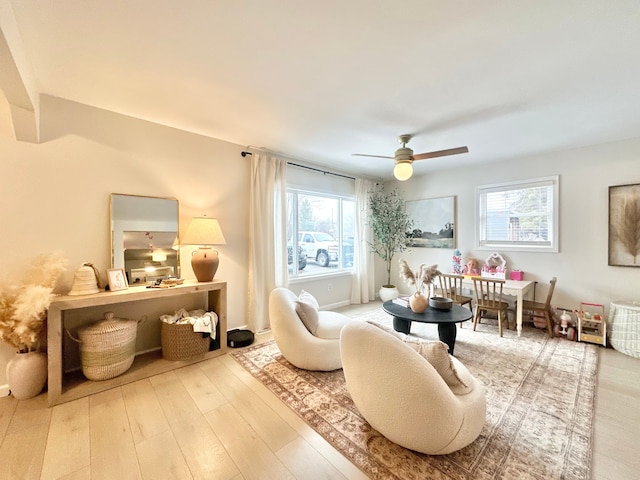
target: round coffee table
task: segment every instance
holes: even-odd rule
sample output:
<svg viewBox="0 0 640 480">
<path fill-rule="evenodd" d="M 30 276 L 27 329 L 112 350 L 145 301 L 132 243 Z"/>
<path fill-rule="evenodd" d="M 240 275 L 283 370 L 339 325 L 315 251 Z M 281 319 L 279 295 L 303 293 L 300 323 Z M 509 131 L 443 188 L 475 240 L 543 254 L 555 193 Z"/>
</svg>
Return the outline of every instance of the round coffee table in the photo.
<svg viewBox="0 0 640 480">
<path fill-rule="evenodd" d="M 383 303 L 383 310 L 393 317 L 393 326 L 395 330 L 402 333 L 409 334 L 412 322 L 433 323 L 438 325 L 438 332 L 440 340 L 448 345 L 450 355 L 454 354 L 455 341 L 457 332 L 455 323 L 467 321 L 472 318 L 472 311 L 466 308 L 453 303 L 451 310 L 439 310 L 429 307 L 422 313 L 414 313 L 410 308 L 399 305 L 390 300 Z"/>
</svg>

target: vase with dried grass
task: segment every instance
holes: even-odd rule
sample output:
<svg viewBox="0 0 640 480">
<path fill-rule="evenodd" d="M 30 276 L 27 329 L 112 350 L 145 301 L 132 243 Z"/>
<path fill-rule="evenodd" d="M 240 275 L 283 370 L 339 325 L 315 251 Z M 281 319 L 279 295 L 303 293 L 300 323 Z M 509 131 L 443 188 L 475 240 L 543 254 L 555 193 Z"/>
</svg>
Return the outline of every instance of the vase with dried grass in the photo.
<svg viewBox="0 0 640 480">
<path fill-rule="evenodd" d="M 0 339 L 14 347 L 17 353 L 7 364 L 6 374 L 11 394 L 18 399 L 26 399 L 38 395 L 42 390 L 47 380 L 47 361 L 45 352 L 40 351 L 40 341 L 48 308 L 54 296 L 53 290 L 58 279 L 65 270 L 67 261 L 61 253 L 55 253 L 47 256 L 41 255 L 34 259 L 29 268 L 25 279 L 18 283 L 0 279 Z"/>
<path fill-rule="evenodd" d="M 409 297 L 409 305 L 412 311 L 416 313 L 422 313 L 428 308 L 428 299 L 429 298 L 433 281 L 440 273 L 437 268 L 437 264 L 428 267 L 424 264 L 420 265 L 417 270 L 413 271 L 405 259 L 400 259 L 400 275 L 408 286 L 413 286 L 417 290 Z M 427 296 L 422 292 L 425 288 L 427 291 Z"/>
</svg>

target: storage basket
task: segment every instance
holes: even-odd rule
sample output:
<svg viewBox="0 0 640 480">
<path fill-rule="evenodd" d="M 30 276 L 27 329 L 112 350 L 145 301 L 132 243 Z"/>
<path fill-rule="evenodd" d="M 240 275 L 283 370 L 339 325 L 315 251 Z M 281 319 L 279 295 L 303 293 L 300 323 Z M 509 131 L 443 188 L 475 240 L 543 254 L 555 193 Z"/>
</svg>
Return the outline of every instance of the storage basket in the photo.
<svg viewBox="0 0 640 480">
<path fill-rule="evenodd" d="M 193 331 L 193 325 L 190 323 L 170 324 L 163 321 L 161 324 L 161 333 L 162 355 L 164 359 L 172 361 L 189 359 L 204 354 L 209 351 L 211 337 L 203 337 L 202 333 Z"/>
<path fill-rule="evenodd" d="M 120 375 L 128 370 L 134 361 L 137 330 L 137 320 L 119 319 L 113 318 L 113 312 L 105 313 L 105 319 L 78 330 L 80 354 L 83 374 L 90 380 L 106 380 Z"/>
</svg>

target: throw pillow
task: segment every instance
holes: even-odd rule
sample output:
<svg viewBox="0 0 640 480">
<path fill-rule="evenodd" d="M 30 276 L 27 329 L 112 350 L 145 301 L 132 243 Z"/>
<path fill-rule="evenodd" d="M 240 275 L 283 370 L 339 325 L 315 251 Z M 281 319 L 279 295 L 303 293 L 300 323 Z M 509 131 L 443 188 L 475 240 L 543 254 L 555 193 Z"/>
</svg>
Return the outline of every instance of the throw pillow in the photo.
<svg viewBox="0 0 640 480">
<path fill-rule="evenodd" d="M 433 341 L 412 337 L 396 331 L 392 327 L 372 321 L 367 322 L 381 329 L 402 341 L 418 353 L 429 362 L 452 390 L 456 394 L 462 394 L 470 392 L 472 390 L 461 378 L 456 369 L 448 352 L 448 346 L 444 343 L 440 341 Z"/>
<path fill-rule="evenodd" d="M 309 303 L 314 306 L 316 310 L 319 310 L 319 304 L 315 297 L 311 294 L 305 291 L 306 290 L 301 290 L 299 297 L 298 296 L 299 300 L 308 302 Z"/>
<path fill-rule="evenodd" d="M 426 359 L 436 370 L 451 389 L 456 387 L 457 392 L 461 390 L 457 387 L 462 387 L 463 391 L 470 388 L 463 382 L 451 360 L 448 350 L 448 346 L 444 343 L 440 341 L 430 341 L 409 337 L 407 336 L 405 343 Z"/>
<path fill-rule="evenodd" d="M 296 302 L 295 310 L 303 324 L 312 335 L 315 335 L 319 325 L 319 319 L 318 310 L 316 306 L 318 302 L 314 303 L 307 300 L 303 300 L 299 299 Z"/>
</svg>

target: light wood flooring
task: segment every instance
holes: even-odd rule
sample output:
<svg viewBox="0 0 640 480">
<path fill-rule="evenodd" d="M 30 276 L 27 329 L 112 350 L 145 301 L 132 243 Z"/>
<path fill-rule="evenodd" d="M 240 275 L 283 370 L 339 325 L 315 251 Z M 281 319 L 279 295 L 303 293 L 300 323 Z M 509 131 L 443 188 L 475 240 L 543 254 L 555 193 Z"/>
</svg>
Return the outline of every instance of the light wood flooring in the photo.
<svg viewBox="0 0 640 480">
<path fill-rule="evenodd" d="M 165 479 L 343 479 L 365 479 L 364 475 L 227 354 L 190 366 L 49 408 L 44 394 L 30 400 L 17 401 L 12 397 L 0 398 L 0 479 Z M 592 478 L 596 480 L 640 479 L 640 456 L 636 454 L 640 441 L 640 360 L 603 348 L 600 352 L 595 420 Z M 347 315 L 356 315 L 379 307 L 379 303 L 340 309 Z M 258 335 L 257 342 L 271 340 L 271 335 Z"/>
</svg>

